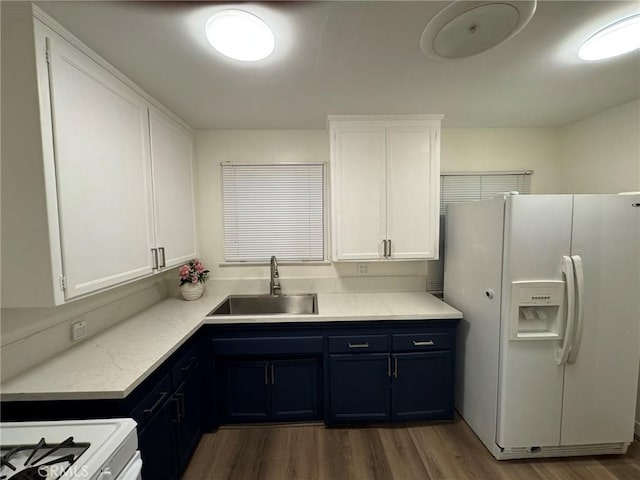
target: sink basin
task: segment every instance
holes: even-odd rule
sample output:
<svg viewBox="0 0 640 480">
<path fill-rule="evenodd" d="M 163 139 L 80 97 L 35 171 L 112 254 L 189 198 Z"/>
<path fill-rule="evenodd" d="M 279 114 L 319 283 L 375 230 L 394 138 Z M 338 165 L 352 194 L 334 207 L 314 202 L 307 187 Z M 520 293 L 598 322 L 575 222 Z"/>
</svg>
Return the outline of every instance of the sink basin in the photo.
<svg viewBox="0 0 640 480">
<path fill-rule="evenodd" d="M 275 296 L 267 295 L 230 295 L 212 311 L 207 316 L 233 315 L 270 315 L 279 314 L 312 315 L 318 313 L 317 302 L 317 294 L 292 294 L 290 295 L 279 295 Z"/>
</svg>

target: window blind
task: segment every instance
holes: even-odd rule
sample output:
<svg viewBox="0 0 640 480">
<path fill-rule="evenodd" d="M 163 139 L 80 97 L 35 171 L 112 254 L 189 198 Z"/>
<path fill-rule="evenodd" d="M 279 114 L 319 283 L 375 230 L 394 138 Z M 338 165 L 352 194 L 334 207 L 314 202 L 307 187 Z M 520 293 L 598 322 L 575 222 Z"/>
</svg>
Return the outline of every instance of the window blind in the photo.
<svg viewBox="0 0 640 480">
<path fill-rule="evenodd" d="M 439 294 L 443 293 L 444 271 L 444 244 L 446 209 L 448 204 L 462 202 L 480 200 L 491 198 L 506 192 L 516 191 L 522 194 L 529 194 L 531 189 L 531 182 L 532 170 L 522 172 L 478 172 L 441 174 L 440 181 L 440 255 L 439 260 L 429 262 L 428 267 L 427 288 L 429 292 Z"/>
<path fill-rule="evenodd" d="M 226 262 L 267 262 L 273 254 L 282 261 L 323 261 L 325 249 L 324 212 L 324 164 L 225 165 L 222 168 L 224 242 L 224 256 Z"/>
</svg>

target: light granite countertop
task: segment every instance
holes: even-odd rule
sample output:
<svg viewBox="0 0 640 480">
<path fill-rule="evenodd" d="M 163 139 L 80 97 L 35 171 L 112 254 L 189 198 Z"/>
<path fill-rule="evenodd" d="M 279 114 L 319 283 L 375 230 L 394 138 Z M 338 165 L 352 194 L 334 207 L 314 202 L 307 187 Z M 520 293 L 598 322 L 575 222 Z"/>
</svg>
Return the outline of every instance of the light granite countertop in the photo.
<svg viewBox="0 0 640 480">
<path fill-rule="evenodd" d="M 97 335 L 89 338 L 60 354 L 0 384 L 0 400 L 6 401 L 105 399 L 122 399 L 129 394 L 204 324 L 219 324 L 363 321 L 443 319 L 462 319 L 462 313 L 427 293 L 419 292 L 392 293 L 318 294 L 318 315 L 309 316 L 287 315 L 206 317 L 206 315 L 226 297 L 228 293 L 209 293 L 196 301 L 189 302 L 173 298 L 167 299 Z"/>
</svg>

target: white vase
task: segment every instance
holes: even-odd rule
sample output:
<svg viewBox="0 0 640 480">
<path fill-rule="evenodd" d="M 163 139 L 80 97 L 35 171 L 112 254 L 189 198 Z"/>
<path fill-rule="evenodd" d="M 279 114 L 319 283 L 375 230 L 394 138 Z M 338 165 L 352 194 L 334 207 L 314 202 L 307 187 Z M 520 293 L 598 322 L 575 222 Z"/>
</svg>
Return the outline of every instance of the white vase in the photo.
<svg viewBox="0 0 640 480">
<path fill-rule="evenodd" d="M 180 290 L 182 295 L 184 299 L 190 301 L 199 299 L 202 295 L 204 290 L 204 283 L 198 283 L 194 284 L 192 283 L 187 283 L 180 286 Z"/>
</svg>

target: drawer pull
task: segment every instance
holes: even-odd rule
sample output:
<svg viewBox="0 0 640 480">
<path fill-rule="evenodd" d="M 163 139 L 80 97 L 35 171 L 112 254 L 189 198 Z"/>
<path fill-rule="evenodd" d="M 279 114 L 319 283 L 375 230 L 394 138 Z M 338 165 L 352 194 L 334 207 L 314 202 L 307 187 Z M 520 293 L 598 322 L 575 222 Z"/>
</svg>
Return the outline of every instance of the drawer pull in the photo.
<svg viewBox="0 0 640 480">
<path fill-rule="evenodd" d="M 433 346 L 434 344 L 435 343 L 431 340 L 425 341 L 415 341 L 414 339 L 413 344 L 415 346 Z"/>
<path fill-rule="evenodd" d="M 155 415 L 156 412 L 161 406 L 168 394 L 168 392 L 162 392 L 159 398 L 158 399 L 151 408 L 143 410 L 143 413 L 146 418 L 149 418 Z"/>
<path fill-rule="evenodd" d="M 353 343 L 349 342 L 348 344 L 349 348 L 369 348 L 369 344 L 368 342 L 360 343 Z"/>
<path fill-rule="evenodd" d="M 182 373 L 184 377 L 188 376 L 193 368 L 198 366 L 196 357 L 192 357 L 189 362 L 186 366 L 181 368 Z"/>
</svg>

